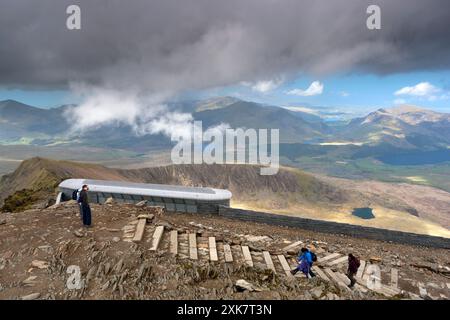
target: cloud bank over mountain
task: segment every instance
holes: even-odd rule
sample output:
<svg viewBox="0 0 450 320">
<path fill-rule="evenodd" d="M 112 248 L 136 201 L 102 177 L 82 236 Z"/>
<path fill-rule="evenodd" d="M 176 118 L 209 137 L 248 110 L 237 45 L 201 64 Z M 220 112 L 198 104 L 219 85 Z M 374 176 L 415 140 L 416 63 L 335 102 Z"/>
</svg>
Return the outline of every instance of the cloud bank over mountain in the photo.
<svg viewBox="0 0 450 320">
<path fill-rule="evenodd" d="M 103 95 L 88 98 L 87 93 L 116 91 L 124 95 L 119 100 L 138 103 L 129 104 L 128 112 L 111 112 L 109 121 L 128 122 L 133 113 L 142 114 L 147 107 L 157 111 L 164 99 L 180 92 L 205 89 L 245 82 L 258 83 L 279 77 L 284 78 L 302 73 L 320 75 L 338 72 L 361 72 L 381 74 L 450 67 L 450 43 L 447 38 L 450 27 L 450 11 L 446 0 L 419 1 L 415 0 L 404 2 L 384 0 L 377 1 L 382 13 L 381 30 L 375 31 L 366 29 L 366 9 L 373 1 L 348 0 L 324 1 L 278 0 L 183 0 L 136 0 L 125 3 L 118 0 L 76 1 L 81 8 L 81 30 L 67 30 L 66 25 L 66 9 L 73 1 L 40 0 L 37 7 L 32 0 L 3 0 L 0 15 L 0 86 L 11 88 L 42 89 L 66 88 L 70 85 L 99 88 L 82 92 L 84 107 L 93 106 L 102 110 L 106 108 L 111 98 Z M 268 91 L 267 83 L 254 88 L 260 91 Z M 88 124 L 84 117 L 80 124 Z"/>
</svg>

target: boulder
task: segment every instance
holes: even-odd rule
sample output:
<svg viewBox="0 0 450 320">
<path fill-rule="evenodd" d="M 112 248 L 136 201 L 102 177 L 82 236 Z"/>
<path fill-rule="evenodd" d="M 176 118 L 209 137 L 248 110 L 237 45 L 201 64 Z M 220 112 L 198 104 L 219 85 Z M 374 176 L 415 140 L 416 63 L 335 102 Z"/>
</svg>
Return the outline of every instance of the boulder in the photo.
<svg viewBox="0 0 450 320">
<path fill-rule="evenodd" d="M 317 287 L 309 291 L 313 298 L 318 299 L 321 297 L 323 293 L 323 289 L 321 287 Z"/>
<path fill-rule="evenodd" d="M 147 200 L 142 200 L 144 201 L 141 201 L 135 204 L 137 207 L 142 207 L 146 206 L 148 202 Z"/>
<path fill-rule="evenodd" d="M 81 238 L 82 237 L 84 237 L 84 233 L 79 230 L 75 230 L 74 233 L 74 235 Z"/>
<path fill-rule="evenodd" d="M 382 261 L 381 257 L 373 256 L 371 257 L 370 257 L 369 261 L 372 263 L 380 263 Z"/>
<path fill-rule="evenodd" d="M 111 197 L 110 197 L 103 203 L 107 205 L 114 204 L 115 203 L 114 199 Z"/>
<path fill-rule="evenodd" d="M 31 264 L 31 266 L 37 268 L 41 269 L 45 269 L 48 268 L 48 263 L 46 261 L 38 260 L 33 260 Z"/>
<path fill-rule="evenodd" d="M 257 291 L 261 291 L 261 290 L 250 283 L 243 279 L 240 279 L 236 281 L 235 286 L 238 291 L 251 291 L 249 292 Z"/>
<path fill-rule="evenodd" d="M 153 221 L 154 215 L 155 214 L 141 214 L 136 218 L 141 219 L 147 219 L 147 222 L 151 222 L 152 219 Z"/>
<path fill-rule="evenodd" d="M 267 241 L 271 241 L 272 239 L 270 237 L 266 236 L 259 236 L 249 235 L 245 235 L 244 237 L 247 241 L 252 242 Z"/>
<path fill-rule="evenodd" d="M 21 300 L 34 300 L 39 298 L 40 297 L 40 293 L 34 293 L 24 296 L 21 297 Z"/>
</svg>

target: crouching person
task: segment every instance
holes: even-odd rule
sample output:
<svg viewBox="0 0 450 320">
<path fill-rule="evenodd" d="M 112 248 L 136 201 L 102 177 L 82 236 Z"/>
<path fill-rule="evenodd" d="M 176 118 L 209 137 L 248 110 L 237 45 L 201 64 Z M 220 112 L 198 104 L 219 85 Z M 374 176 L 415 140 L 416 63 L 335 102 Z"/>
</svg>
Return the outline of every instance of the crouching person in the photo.
<svg viewBox="0 0 450 320">
<path fill-rule="evenodd" d="M 89 205 L 88 191 L 89 189 L 87 185 L 83 185 L 82 189 L 80 193 L 80 197 L 79 200 L 82 214 L 82 218 L 83 224 L 86 228 L 91 226 L 91 209 Z"/>
</svg>

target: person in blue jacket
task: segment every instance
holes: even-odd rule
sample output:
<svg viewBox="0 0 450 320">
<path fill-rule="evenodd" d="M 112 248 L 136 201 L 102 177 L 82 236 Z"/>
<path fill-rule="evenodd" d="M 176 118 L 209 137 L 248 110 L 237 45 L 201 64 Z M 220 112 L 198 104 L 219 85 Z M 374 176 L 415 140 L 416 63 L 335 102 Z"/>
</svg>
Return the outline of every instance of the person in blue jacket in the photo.
<svg viewBox="0 0 450 320">
<path fill-rule="evenodd" d="M 302 248 L 297 259 L 299 264 L 294 270 L 291 270 L 291 274 L 295 275 L 298 271 L 300 271 L 305 274 L 306 277 L 310 278 L 315 276 L 315 275 L 311 270 L 311 268 L 313 264 L 313 260 L 311 252 L 306 248 Z"/>
</svg>

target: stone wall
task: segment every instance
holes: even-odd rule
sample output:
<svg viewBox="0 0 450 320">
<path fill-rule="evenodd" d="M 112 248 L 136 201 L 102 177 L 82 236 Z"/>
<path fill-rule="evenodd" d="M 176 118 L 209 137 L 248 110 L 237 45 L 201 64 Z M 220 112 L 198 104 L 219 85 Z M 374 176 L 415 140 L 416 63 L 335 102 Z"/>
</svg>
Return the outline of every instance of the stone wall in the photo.
<svg viewBox="0 0 450 320">
<path fill-rule="evenodd" d="M 422 246 L 450 249 L 450 239 L 446 238 L 410 233 L 384 229 L 360 226 L 334 222 L 302 218 L 247 210 L 237 209 L 224 206 L 219 206 L 218 210 L 218 214 L 223 217 L 242 220 L 275 225 L 292 227 L 326 233 L 337 234 L 342 234 L 358 238 L 363 238 Z"/>
</svg>

